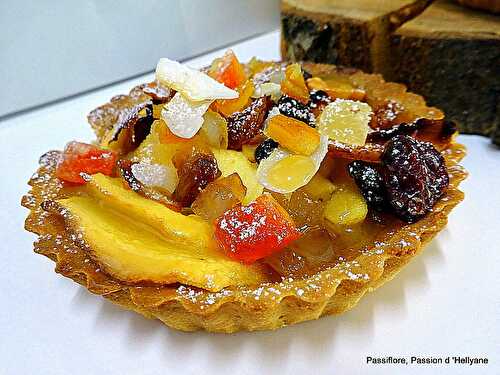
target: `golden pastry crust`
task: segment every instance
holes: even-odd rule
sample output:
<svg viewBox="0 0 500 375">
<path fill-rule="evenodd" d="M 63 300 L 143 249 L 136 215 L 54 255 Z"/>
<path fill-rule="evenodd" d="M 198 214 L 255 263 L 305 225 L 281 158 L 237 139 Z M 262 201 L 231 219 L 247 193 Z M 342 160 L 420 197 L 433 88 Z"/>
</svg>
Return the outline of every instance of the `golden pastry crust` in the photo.
<svg viewBox="0 0 500 375">
<path fill-rule="evenodd" d="M 64 220 L 57 212 L 44 210 L 41 206 L 44 201 L 61 198 L 64 193 L 61 189 L 62 185 L 53 175 L 59 152 L 49 152 L 41 158 L 41 167 L 29 182 L 32 187 L 30 193 L 23 197 L 22 205 L 31 210 L 25 224 L 26 229 L 38 235 L 38 239 L 35 243 L 35 252 L 45 255 L 56 262 L 56 272 L 72 279 L 85 287 L 91 292 L 102 296 L 121 306 L 138 312 L 149 318 L 157 318 L 169 326 L 186 331 L 203 330 L 228 333 L 243 330 L 258 330 L 275 329 L 291 324 L 318 318 L 324 315 L 339 314 L 352 308 L 366 292 L 372 291 L 391 279 L 446 225 L 448 213 L 464 198 L 457 185 L 466 177 L 466 172 L 458 163 L 465 154 L 463 146 L 453 143 L 443 151 L 450 176 L 450 186 L 431 212 L 418 222 L 404 226 L 380 239 L 373 246 L 364 249 L 352 259 L 344 259 L 310 277 L 302 279 L 286 279 L 278 283 L 267 283 L 253 287 L 229 287 L 215 293 L 183 285 L 149 286 L 128 285 L 102 272 L 76 236 L 67 231 Z M 99 137 L 110 123 L 106 116 L 100 119 L 100 125 L 92 124 Z M 142 100 L 141 95 L 134 97 L 122 97 L 124 108 Z M 116 115 L 118 108 L 111 106 L 111 111 Z M 317 69 L 327 69 L 330 67 L 321 66 Z M 92 122 L 93 113 L 89 117 Z"/>
</svg>

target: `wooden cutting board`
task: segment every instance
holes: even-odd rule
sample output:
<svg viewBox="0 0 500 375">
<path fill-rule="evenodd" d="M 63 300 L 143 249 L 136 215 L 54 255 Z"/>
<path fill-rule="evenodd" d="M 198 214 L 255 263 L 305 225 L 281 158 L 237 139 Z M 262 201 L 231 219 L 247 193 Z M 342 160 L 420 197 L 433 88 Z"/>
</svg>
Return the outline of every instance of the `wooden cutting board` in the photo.
<svg viewBox="0 0 500 375">
<path fill-rule="evenodd" d="M 449 118 L 458 122 L 463 132 L 483 134 L 491 137 L 500 145 L 500 17 L 492 14 L 463 7 L 450 0 L 427 1 L 423 0 L 355 0 L 351 1 L 333 0 L 282 0 L 282 55 L 284 59 L 305 60 L 357 67 L 366 71 L 382 73 L 386 79 L 406 83 L 410 89 L 426 97 L 430 104 L 442 108 Z"/>
</svg>

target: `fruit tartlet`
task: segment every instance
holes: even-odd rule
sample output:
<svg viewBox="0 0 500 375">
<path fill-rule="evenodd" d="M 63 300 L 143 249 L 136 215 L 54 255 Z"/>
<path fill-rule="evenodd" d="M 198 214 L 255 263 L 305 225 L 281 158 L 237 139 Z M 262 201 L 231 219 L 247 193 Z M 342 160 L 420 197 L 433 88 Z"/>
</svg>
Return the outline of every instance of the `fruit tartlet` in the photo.
<svg viewBox="0 0 500 375">
<path fill-rule="evenodd" d="M 90 113 L 88 119 L 98 138 L 93 144 L 70 142 L 63 151 L 50 151 L 40 158 L 40 167 L 28 184 L 33 188 L 21 203 L 30 210 L 25 227 L 38 235 L 34 250 L 56 262 L 56 271 L 115 303 L 181 330 L 233 331 L 272 329 L 330 314 L 339 314 L 353 307 L 362 296 L 393 277 L 446 224 L 449 211 L 464 198 L 457 186 L 467 175 L 458 163 L 465 153 L 463 147 L 455 142 L 456 128 L 439 109 L 428 107 L 422 97 L 408 92 L 403 85 L 385 82 L 380 76 L 333 66 L 252 60 L 242 65 L 231 50 L 200 72 L 165 58 L 157 64 L 155 81 L 134 88 L 129 95 L 120 95 Z"/>
</svg>

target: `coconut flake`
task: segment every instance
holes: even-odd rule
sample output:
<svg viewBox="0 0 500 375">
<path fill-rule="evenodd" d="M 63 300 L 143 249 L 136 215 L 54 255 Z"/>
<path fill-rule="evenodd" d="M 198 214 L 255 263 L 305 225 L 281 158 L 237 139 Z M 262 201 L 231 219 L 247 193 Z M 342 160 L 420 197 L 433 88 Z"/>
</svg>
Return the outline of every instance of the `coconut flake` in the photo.
<svg viewBox="0 0 500 375">
<path fill-rule="evenodd" d="M 131 170 L 135 178 L 137 178 L 143 185 L 150 187 L 158 187 L 166 190 L 172 193 L 176 188 L 178 181 L 178 177 L 175 168 L 158 164 L 140 163 L 135 163 L 131 165 Z"/>
<path fill-rule="evenodd" d="M 200 101 L 220 99 L 234 99 L 239 96 L 238 92 L 227 87 L 210 77 L 206 74 L 197 70 L 188 67 L 167 58 L 161 58 L 158 63 L 156 69 L 156 79 L 163 85 L 173 89 L 183 94 L 188 100 L 195 101 Z"/>
<path fill-rule="evenodd" d="M 179 137 L 186 138 L 192 138 L 198 131 L 201 127 L 204 121 L 203 117 L 213 100 L 209 100 L 200 102 L 194 102 L 187 99 L 179 92 L 162 108 L 161 116 L 173 134 Z"/>
</svg>

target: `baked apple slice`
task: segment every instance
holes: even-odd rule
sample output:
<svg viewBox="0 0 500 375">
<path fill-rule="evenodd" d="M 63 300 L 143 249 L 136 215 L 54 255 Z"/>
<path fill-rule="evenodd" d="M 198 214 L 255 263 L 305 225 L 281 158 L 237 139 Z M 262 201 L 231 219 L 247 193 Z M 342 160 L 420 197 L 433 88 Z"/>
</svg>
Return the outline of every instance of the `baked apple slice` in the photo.
<svg viewBox="0 0 500 375">
<path fill-rule="evenodd" d="M 125 282 L 134 283 L 169 284 L 178 282 L 212 291 L 216 291 L 231 285 L 256 285 L 266 280 L 265 269 L 262 265 L 244 265 L 225 256 L 218 248 L 212 234 L 213 230 L 208 223 L 196 216 L 185 216 L 151 200 L 147 199 L 124 187 L 120 179 L 97 174 L 82 188 L 83 194 L 45 203 L 46 208 L 63 214 L 67 227 L 82 243 L 106 272 Z"/>
</svg>

